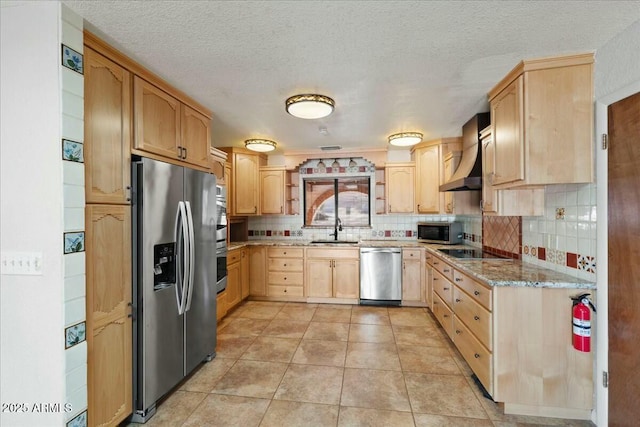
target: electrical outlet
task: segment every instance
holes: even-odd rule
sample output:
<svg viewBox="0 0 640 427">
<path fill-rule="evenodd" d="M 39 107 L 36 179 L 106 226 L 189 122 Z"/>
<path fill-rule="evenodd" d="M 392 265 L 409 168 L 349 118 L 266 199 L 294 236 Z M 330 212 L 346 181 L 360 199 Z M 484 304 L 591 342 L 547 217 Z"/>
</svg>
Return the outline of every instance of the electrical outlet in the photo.
<svg viewBox="0 0 640 427">
<path fill-rule="evenodd" d="M 2 275 L 42 275 L 43 267 L 43 256 L 41 252 L 2 252 L 1 257 L 0 266 Z"/>
</svg>

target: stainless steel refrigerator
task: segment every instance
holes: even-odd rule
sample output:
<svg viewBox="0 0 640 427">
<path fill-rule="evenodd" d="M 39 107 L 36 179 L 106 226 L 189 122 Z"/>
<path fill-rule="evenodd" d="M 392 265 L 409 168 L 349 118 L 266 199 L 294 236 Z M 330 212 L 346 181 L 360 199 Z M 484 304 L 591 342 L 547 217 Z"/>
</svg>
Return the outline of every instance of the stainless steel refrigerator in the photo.
<svg viewBox="0 0 640 427">
<path fill-rule="evenodd" d="M 134 410 L 132 422 L 146 422 L 155 412 L 155 403 L 201 363 L 215 358 L 216 336 L 216 184 L 214 175 L 146 158 L 134 159 L 132 168 L 133 196 L 133 232 L 134 370 Z"/>
</svg>

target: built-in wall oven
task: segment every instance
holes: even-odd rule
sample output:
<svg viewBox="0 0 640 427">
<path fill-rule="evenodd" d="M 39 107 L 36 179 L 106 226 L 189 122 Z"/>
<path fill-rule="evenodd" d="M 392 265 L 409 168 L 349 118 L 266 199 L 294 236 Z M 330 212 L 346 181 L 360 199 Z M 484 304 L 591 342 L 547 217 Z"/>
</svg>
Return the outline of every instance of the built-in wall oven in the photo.
<svg viewBox="0 0 640 427">
<path fill-rule="evenodd" d="M 217 274 L 217 293 L 223 292 L 226 288 L 227 282 L 227 228 L 228 224 L 227 219 L 227 214 L 226 187 L 218 185 L 216 187 L 216 207 L 217 211 L 216 238 L 216 252 Z"/>
</svg>

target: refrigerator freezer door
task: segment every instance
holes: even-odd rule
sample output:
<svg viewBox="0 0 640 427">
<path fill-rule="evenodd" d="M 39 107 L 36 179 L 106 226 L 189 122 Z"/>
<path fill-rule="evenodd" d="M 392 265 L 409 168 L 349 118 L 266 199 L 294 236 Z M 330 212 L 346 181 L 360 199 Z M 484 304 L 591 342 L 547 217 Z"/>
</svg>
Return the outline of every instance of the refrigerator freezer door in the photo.
<svg viewBox="0 0 640 427">
<path fill-rule="evenodd" d="M 136 240 L 136 273 L 134 277 L 137 309 L 136 330 L 136 410 L 146 410 L 181 380 L 184 375 L 184 315 L 179 315 L 176 300 L 175 284 L 154 289 L 154 276 L 161 272 L 162 266 L 154 265 L 154 246 L 175 243 L 176 212 L 183 195 L 183 168 L 145 158 L 137 165 L 134 211 L 136 217 L 134 233 Z"/>
<path fill-rule="evenodd" d="M 191 210 L 194 240 L 193 245 L 194 262 L 192 266 L 193 272 L 193 282 L 189 297 L 190 303 L 189 309 L 186 313 L 185 355 L 185 374 L 189 373 L 204 360 L 209 360 L 215 355 L 216 339 L 216 299 L 217 295 L 216 284 L 217 280 L 216 267 L 216 189 L 215 176 L 205 173 L 185 168 L 185 191 L 184 200 L 189 203 Z"/>
</svg>

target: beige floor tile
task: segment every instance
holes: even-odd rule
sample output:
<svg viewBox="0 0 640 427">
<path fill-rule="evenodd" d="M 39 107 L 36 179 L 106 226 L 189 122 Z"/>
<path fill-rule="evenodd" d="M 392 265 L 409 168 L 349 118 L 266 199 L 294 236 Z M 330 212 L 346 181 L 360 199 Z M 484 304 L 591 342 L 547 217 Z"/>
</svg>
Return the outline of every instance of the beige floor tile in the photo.
<svg viewBox="0 0 640 427">
<path fill-rule="evenodd" d="M 242 427 L 248 427 L 259 426 L 262 419 L 269 405 L 270 400 L 257 398 L 209 394 L 204 402 L 190 415 L 183 427 L 201 427 L 205 426 L 214 427 L 229 427 L 233 426 Z M 174 424 L 175 427 L 181 424 Z"/>
<path fill-rule="evenodd" d="M 401 344 L 397 346 L 400 360 L 403 371 L 407 371 L 437 374 L 442 374 L 461 375 L 462 373 L 447 348 L 441 347 L 431 347 L 412 345 L 403 345 Z"/>
<path fill-rule="evenodd" d="M 292 363 L 301 364 L 332 366 L 344 367 L 347 347 L 347 343 L 343 341 L 303 340 L 300 343 L 292 359 Z"/>
<path fill-rule="evenodd" d="M 287 427 L 291 426 L 320 427 L 335 426 L 338 418 L 339 407 L 335 405 L 330 405 L 274 400 L 271 403 L 265 415 L 260 427 Z"/>
<path fill-rule="evenodd" d="M 464 376 L 458 375 L 440 375 L 406 372 L 404 374 L 413 412 L 420 413 L 487 419 L 487 415 Z"/>
<path fill-rule="evenodd" d="M 275 319 L 280 320 L 286 320 L 303 321 L 307 322 L 311 321 L 316 310 L 316 307 L 307 307 L 295 305 L 291 306 L 287 306 L 283 307 L 280 311 L 275 317 Z"/>
<path fill-rule="evenodd" d="M 386 325 L 390 325 L 390 321 L 388 313 L 384 307 L 385 312 L 379 311 L 368 311 L 360 310 L 356 311 L 354 306 L 351 317 L 351 324 L 367 324 Z"/>
<path fill-rule="evenodd" d="M 270 320 L 256 319 L 237 317 L 231 320 L 227 325 L 218 332 L 221 334 L 242 335 L 246 336 L 253 335 L 258 335 L 269 325 Z"/>
<path fill-rule="evenodd" d="M 401 367 L 396 345 L 392 343 L 370 343 L 348 342 L 347 353 L 345 367 L 354 368 L 382 369 L 387 370 L 395 370 L 400 371 Z"/>
<path fill-rule="evenodd" d="M 281 338 L 264 336 L 258 336 L 254 341 L 247 349 L 241 357 L 244 360 L 255 360 L 286 363 L 290 362 L 298 346 L 300 339 Z"/>
<path fill-rule="evenodd" d="M 439 415 L 423 414 L 414 414 L 415 424 L 416 427 L 493 427 L 493 423 L 487 419 L 480 419 L 457 417 L 451 417 Z"/>
<path fill-rule="evenodd" d="M 203 400 L 207 397 L 207 393 L 200 393 L 183 391 L 177 390 L 164 401 L 159 404 L 156 412 L 148 422 L 142 425 L 153 427 L 170 427 L 178 425 L 182 425 Z"/>
<path fill-rule="evenodd" d="M 253 335 L 246 336 L 242 335 L 218 334 L 217 339 L 216 358 L 238 359 L 255 339 L 257 337 Z"/>
<path fill-rule="evenodd" d="M 310 323 L 306 321 L 282 320 L 274 319 L 269 324 L 263 331 L 261 335 L 285 338 L 302 338 Z"/>
<path fill-rule="evenodd" d="M 350 327 L 349 336 L 349 342 L 365 342 L 388 343 L 394 343 L 394 337 L 392 329 L 390 325 L 368 324 L 362 324 L 352 323 Z"/>
<path fill-rule="evenodd" d="M 336 323 L 314 322 L 310 322 L 308 327 L 304 335 L 303 339 L 313 339 L 335 341 L 347 341 L 349 333 L 349 323 Z"/>
<path fill-rule="evenodd" d="M 287 364 L 283 363 L 243 360 L 238 360 L 217 383 L 211 392 L 222 394 L 227 394 L 241 396 L 264 398 L 272 398 L 287 368 Z"/>
<path fill-rule="evenodd" d="M 417 345 L 433 347 L 446 347 L 446 339 L 441 336 L 437 331 L 438 330 L 417 326 L 413 326 L 393 325 L 392 327 L 394 334 L 396 343 L 404 345 Z"/>
<path fill-rule="evenodd" d="M 343 376 L 343 368 L 337 367 L 305 365 L 290 364 L 274 396 L 274 399 L 302 402 L 338 405 L 340 400 Z"/>
<path fill-rule="evenodd" d="M 235 363 L 235 359 L 226 359 L 216 357 L 210 362 L 201 365 L 197 371 L 193 373 L 190 377 L 180 388 L 180 390 L 196 392 L 202 392 L 209 393 L 217 382 L 231 367 Z"/>
<path fill-rule="evenodd" d="M 274 306 L 266 305 L 252 305 L 248 306 L 244 306 L 242 312 L 237 316 L 245 318 L 262 319 L 266 319 L 270 320 L 274 318 L 281 311 L 282 307 L 278 305 Z"/>
<path fill-rule="evenodd" d="M 320 303 L 316 305 L 319 308 L 335 309 L 346 310 L 351 311 L 354 306 L 350 304 L 334 304 L 324 303 Z"/>
<path fill-rule="evenodd" d="M 342 406 L 340 412 L 338 422 L 339 427 L 361 426 L 374 427 L 414 427 L 414 422 L 411 412 L 405 412 L 349 407 Z"/>
<path fill-rule="evenodd" d="M 432 326 L 435 324 L 424 308 L 395 308 L 389 308 L 389 314 L 390 320 L 393 325 L 410 326 Z"/>
<path fill-rule="evenodd" d="M 341 402 L 341 406 L 345 406 L 376 409 L 382 409 L 407 412 L 411 412 L 407 391 L 402 373 L 398 371 L 377 370 L 365 369 L 355 369 L 345 368 L 343 387 Z"/>
<path fill-rule="evenodd" d="M 351 310 L 321 306 L 317 308 L 315 313 L 311 321 L 318 322 L 340 322 L 349 323 L 351 319 Z"/>
</svg>

